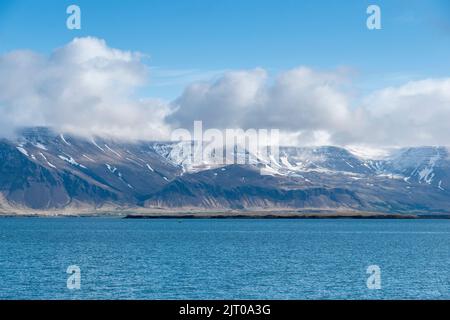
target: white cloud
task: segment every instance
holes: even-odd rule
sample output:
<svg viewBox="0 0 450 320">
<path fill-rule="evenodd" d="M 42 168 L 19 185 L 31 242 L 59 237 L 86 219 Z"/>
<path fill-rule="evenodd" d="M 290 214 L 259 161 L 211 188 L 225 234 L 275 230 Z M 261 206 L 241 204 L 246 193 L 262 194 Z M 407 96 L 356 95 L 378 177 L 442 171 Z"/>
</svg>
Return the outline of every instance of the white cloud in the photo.
<svg viewBox="0 0 450 320">
<path fill-rule="evenodd" d="M 175 101 L 176 110 L 168 119 L 172 124 L 186 128 L 190 127 L 195 120 L 202 120 L 205 127 L 224 128 L 261 128 L 268 129 L 275 128 L 284 131 L 286 138 L 299 140 L 303 143 L 312 143 L 318 139 L 322 142 L 327 141 L 329 135 L 346 129 L 352 122 L 352 114 L 350 108 L 349 99 L 344 89 L 347 80 L 342 71 L 330 72 L 318 72 L 305 67 L 301 67 L 280 74 L 273 80 L 269 78 L 266 71 L 259 69 L 226 73 L 223 77 L 212 83 L 199 83 L 190 85 L 184 92 L 180 98 Z"/>
<path fill-rule="evenodd" d="M 190 85 L 175 103 L 177 110 L 168 120 L 177 125 L 187 127 L 195 120 L 203 120 L 206 127 L 277 128 L 283 132 L 282 138 L 286 143 L 308 145 L 315 144 L 391 146 L 450 145 L 450 124 L 450 79 L 432 79 L 410 82 L 402 86 L 386 88 L 375 92 L 363 98 L 358 106 L 347 88 L 350 81 L 345 71 L 319 72 L 303 66 L 280 74 L 272 81 L 263 70 L 259 69 L 226 74 L 216 82 Z"/>
<path fill-rule="evenodd" d="M 410 82 L 400 86 L 387 88 L 377 91 L 366 97 L 361 109 L 364 114 L 364 123 L 362 127 L 365 131 L 360 130 L 353 133 L 353 139 L 360 139 L 372 144 L 383 145 L 450 145 L 450 77 L 440 79 L 430 79 Z"/>
<path fill-rule="evenodd" d="M 338 72 L 334 73 L 320 72 L 304 67 L 300 67 L 280 74 L 273 83 L 266 84 L 262 90 L 260 98 L 251 113 L 247 114 L 246 125 L 252 127 L 258 125 L 280 128 L 291 131 L 296 130 L 317 131 L 328 130 L 332 132 L 346 127 L 350 119 L 349 100 L 343 89 L 343 85 L 346 80 L 344 76 Z"/>
<path fill-rule="evenodd" d="M 244 121 L 248 112 L 252 112 L 252 110 L 260 98 L 261 91 L 267 78 L 266 72 L 262 68 L 249 71 L 241 71 L 227 72 L 214 83 L 200 82 L 194 83 L 188 86 L 180 97 L 173 103 L 176 110 L 168 119 L 172 124 L 185 128 L 190 128 L 195 120 L 202 120 L 205 126 L 211 128 L 229 128 L 242 127 Z"/>
<path fill-rule="evenodd" d="M 58 130 L 87 135 L 106 135 L 124 138 L 160 138 L 168 136 L 169 128 L 164 122 L 164 118 L 170 110 L 164 102 L 157 100 L 139 100 L 133 97 L 134 90 L 145 84 L 148 76 L 148 67 L 142 63 L 140 54 L 109 48 L 104 41 L 94 38 L 77 38 L 65 46 L 56 50 L 49 56 L 44 56 L 28 51 L 16 51 L 0 56 L 0 109 L 2 114 L 0 125 L 3 134 L 7 134 L 19 127 L 28 126 L 50 126 Z"/>
<path fill-rule="evenodd" d="M 78 38 L 47 56 L 28 51 L 16 51 L 0 56 L 0 135 L 9 134 L 19 127 L 30 126 L 50 126 L 58 130 L 87 135 L 102 135 L 133 139 L 169 139 L 172 128 L 191 128 L 195 120 L 202 120 L 205 128 L 280 129 L 282 133 L 282 142 L 288 144 L 320 144 L 390 146 L 425 145 L 450 145 L 450 78 L 419 80 L 395 87 L 388 87 L 370 94 L 356 101 L 351 93 L 352 81 L 345 70 L 319 71 L 305 67 L 285 71 L 272 78 L 263 68 L 227 72 L 210 82 L 195 82 L 188 85 L 180 97 L 170 104 L 158 99 L 138 99 L 134 91 L 147 84 L 150 69 L 142 60 L 142 54 L 109 48 L 104 41 L 94 38 Z M 178 71 L 173 77 L 180 76 Z"/>
</svg>

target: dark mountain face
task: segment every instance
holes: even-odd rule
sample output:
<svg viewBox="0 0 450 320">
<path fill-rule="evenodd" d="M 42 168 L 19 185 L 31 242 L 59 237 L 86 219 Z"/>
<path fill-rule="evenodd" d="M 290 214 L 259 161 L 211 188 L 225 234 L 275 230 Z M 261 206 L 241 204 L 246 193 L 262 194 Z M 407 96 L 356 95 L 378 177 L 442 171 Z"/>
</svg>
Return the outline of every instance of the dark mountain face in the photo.
<svg viewBox="0 0 450 320">
<path fill-rule="evenodd" d="M 300 180 L 296 188 L 287 188 L 289 184 L 293 184 L 292 179 L 286 179 L 269 176 L 261 176 L 259 171 L 252 167 L 232 165 L 225 168 L 211 170 L 179 177 L 165 187 L 161 191 L 154 194 L 146 201 L 146 206 L 166 207 L 192 207 L 218 209 L 222 208 L 241 209 L 301 208 L 355 208 L 362 205 L 357 195 L 352 191 L 341 188 L 311 187 L 302 188 Z"/>
<path fill-rule="evenodd" d="M 170 164 L 153 151 L 149 145 L 143 143 L 137 144 L 113 143 L 98 139 L 89 140 L 52 134 L 49 130 L 42 128 L 25 131 L 23 135 L 15 141 L 9 141 L 3 140 L 0 144 L 0 190 L 6 200 L 14 206 L 22 206 L 38 209 L 62 208 L 70 205 L 95 207 L 110 204 L 124 206 L 134 206 L 153 192 L 158 190 L 176 176 L 180 169 Z"/>
<path fill-rule="evenodd" d="M 60 171 L 52 170 L 35 162 L 31 161 L 14 147 L 6 142 L 0 142 L 0 190 L 8 201 L 15 206 L 23 206 L 35 209 L 61 208 L 70 205 L 72 201 L 76 201 L 85 202 L 92 205 L 110 200 L 118 200 L 120 196 L 108 188 L 104 188 L 93 181 L 87 181 L 74 174 L 69 171 L 64 170 Z"/>
<path fill-rule="evenodd" d="M 251 210 L 264 209 L 315 209 L 356 210 L 390 212 L 450 212 L 450 163 L 448 149 L 440 147 L 406 148 L 393 151 L 381 159 L 362 157 L 343 148 L 331 147 L 305 148 L 280 148 L 280 158 L 272 162 L 250 155 L 247 165 L 215 166 L 213 159 L 202 159 L 202 163 L 194 163 L 190 157 L 180 153 L 180 143 L 146 142 L 118 142 L 100 138 L 88 139 L 57 134 L 45 128 L 26 129 L 16 140 L 0 140 L 0 212 L 6 208 L 14 208 L 24 212 L 28 209 L 47 210 L 87 208 L 93 210 L 100 208 L 143 208 L 220 210 L 235 209 Z"/>
</svg>

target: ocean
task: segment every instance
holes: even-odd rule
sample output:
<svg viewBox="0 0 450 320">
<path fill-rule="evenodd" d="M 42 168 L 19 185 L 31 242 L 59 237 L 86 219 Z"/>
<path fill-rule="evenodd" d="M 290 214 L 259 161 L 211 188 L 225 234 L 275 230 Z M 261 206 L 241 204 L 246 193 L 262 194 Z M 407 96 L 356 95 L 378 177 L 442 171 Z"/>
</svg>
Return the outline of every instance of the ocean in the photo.
<svg viewBox="0 0 450 320">
<path fill-rule="evenodd" d="M 110 218 L 0 218 L 0 299 L 450 299 L 450 220 L 413 220 L 313 219 L 308 220 L 274 219 L 155 219 L 141 220 Z M 79 268 L 79 274 L 67 274 L 68 266 Z"/>
</svg>

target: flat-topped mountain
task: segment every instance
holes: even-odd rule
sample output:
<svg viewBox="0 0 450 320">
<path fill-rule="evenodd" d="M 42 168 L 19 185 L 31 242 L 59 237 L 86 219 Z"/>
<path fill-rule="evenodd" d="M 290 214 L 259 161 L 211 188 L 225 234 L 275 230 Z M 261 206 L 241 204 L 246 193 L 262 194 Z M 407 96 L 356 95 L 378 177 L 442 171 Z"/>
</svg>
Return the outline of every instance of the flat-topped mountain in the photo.
<svg viewBox="0 0 450 320">
<path fill-rule="evenodd" d="M 109 210 L 113 211 L 126 209 L 191 210 L 348 210 L 393 213 L 450 213 L 450 165 L 449 150 L 444 147 L 420 147 L 384 150 L 383 154 L 372 157 L 352 148 L 328 147 L 281 147 L 278 159 L 261 157 L 245 151 L 246 163 L 225 165 L 218 163 L 213 155 L 205 155 L 200 161 L 194 162 L 190 154 L 182 153 L 184 142 L 156 142 L 152 141 L 122 142 L 101 138 L 83 138 L 56 133 L 46 128 L 31 128 L 23 131 L 17 138 L 0 140 L 0 212 L 63 210 Z"/>
</svg>

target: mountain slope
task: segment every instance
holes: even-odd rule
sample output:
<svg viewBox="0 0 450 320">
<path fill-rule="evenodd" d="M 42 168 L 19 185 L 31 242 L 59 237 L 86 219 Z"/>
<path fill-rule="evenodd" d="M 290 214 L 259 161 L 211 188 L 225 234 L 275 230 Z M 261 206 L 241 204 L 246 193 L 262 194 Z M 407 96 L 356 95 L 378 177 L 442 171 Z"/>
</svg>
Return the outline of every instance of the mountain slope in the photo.
<svg viewBox="0 0 450 320">
<path fill-rule="evenodd" d="M 135 142 L 122 142 L 99 138 L 87 139 L 55 133 L 46 128 L 32 128 L 23 131 L 16 139 L 0 140 L 0 212 L 9 212 L 13 210 L 57 210 L 82 208 L 119 210 L 126 208 L 185 210 L 226 210 L 230 209 L 247 210 L 269 209 L 316 210 L 355 210 L 389 212 L 426 212 L 433 213 L 450 212 L 450 164 L 448 148 L 439 147 L 410 148 L 390 150 L 382 157 L 372 158 L 363 156 L 351 149 L 335 147 L 302 148 L 288 147 L 280 148 L 280 158 L 264 157 L 240 150 L 228 157 L 247 160 L 245 164 L 223 165 L 212 155 L 206 155 L 199 161 L 193 161 L 190 154 L 182 153 L 184 143 L 143 141 Z"/>
</svg>

